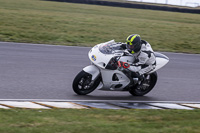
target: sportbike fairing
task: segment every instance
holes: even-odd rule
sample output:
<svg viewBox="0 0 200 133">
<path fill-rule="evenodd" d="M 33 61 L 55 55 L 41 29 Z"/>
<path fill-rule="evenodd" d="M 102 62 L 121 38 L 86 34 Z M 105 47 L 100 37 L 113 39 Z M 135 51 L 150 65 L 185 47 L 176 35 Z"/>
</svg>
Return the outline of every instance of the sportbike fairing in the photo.
<svg viewBox="0 0 200 133">
<path fill-rule="evenodd" d="M 111 41 L 99 44 L 95 46 L 89 51 L 88 56 L 92 63 L 102 68 L 106 69 L 106 66 L 111 63 L 112 60 L 116 60 L 114 58 L 120 57 L 119 61 L 120 60 L 124 60 L 122 55 L 124 54 L 124 49 L 120 48 L 121 44 L 116 43 L 114 40 L 111 40 Z M 126 60 L 125 61 L 125 62 L 129 62 L 131 63 L 133 62 L 133 58 L 131 57 L 125 57 L 130 59 Z"/>
<path fill-rule="evenodd" d="M 120 44 L 118 44 L 113 40 L 110 41 L 105 43 L 103 43 L 93 47 L 90 51 L 88 55 L 92 63 L 98 67 L 99 67 L 100 72 L 102 77 L 103 85 L 100 89 L 103 90 L 123 90 L 130 82 L 127 76 L 122 72 L 118 70 L 116 58 L 120 57 L 123 55 L 124 51 L 120 46 L 122 45 Z M 131 57 L 129 58 L 131 58 L 130 60 L 133 58 Z M 92 72 L 91 74 L 93 75 Z M 122 57 L 121 59 L 123 59 Z"/>
<path fill-rule="evenodd" d="M 109 69 L 108 64 L 112 64 L 112 62 L 114 62 L 116 58 L 116 56 L 122 55 L 123 54 L 123 50 L 121 48 L 119 44 L 118 46 L 114 40 L 111 40 L 111 41 L 99 44 L 95 46 L 89 51 L 88 56 L 93 65 L 95 65 L 100 68 L 107 69 Z M 113 69 L 113 70 L 118 68 L 116 67 L 114 68 Z"/>
</svg>

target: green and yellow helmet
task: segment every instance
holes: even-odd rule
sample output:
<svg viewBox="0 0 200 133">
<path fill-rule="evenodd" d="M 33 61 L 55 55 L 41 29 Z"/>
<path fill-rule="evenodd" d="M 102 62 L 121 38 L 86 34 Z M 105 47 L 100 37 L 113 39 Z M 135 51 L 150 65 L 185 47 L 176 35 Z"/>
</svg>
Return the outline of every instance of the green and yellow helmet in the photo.
<svg viewBox="0 0 200 133">
<path fill-rule="evenodd" d="M 128 36 L 126 40 L 126 46 L 128 51 L 133 54 L 139 52 L 141 48 L 141 40 L 140 35 L 136 34 L 131 34 L 133 35 Z"/>
</svg>

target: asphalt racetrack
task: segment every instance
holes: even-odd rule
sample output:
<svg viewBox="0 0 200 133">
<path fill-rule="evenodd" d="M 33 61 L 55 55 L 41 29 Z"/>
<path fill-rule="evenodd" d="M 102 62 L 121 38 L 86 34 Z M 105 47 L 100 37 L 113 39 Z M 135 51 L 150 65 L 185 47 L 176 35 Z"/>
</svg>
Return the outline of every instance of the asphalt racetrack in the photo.
<svg viewBox="0 0 200 133">
<path fill-rule="evenodd" d="M 143 97 L 135 97 L 127 92 L 122 92 L 104 91 L 96 90 L 88 95 L 84 96 L 80 96 L 75 94 L 72 89 L 72 82 L 77 73 L 82 70 L 82 68 L 90 64 L 88 56 L 89 47 L 75 47 L 47 45 L 31 44 L 16 43 L 0 42 L 0 99 L 43 99 L 78 100 L 95 100 L 99 101 L 104 100 L 108 100 L 139 101 L 181 101 L 196 102 L 200 101 L 200 55 L 196 54 L 190 54 L 172 53 L 162 52 L 170 58 L 169 63 L 164 67 L 158 71 L 158 80 L 156 85 L 152 91 Z"/>
</svg>

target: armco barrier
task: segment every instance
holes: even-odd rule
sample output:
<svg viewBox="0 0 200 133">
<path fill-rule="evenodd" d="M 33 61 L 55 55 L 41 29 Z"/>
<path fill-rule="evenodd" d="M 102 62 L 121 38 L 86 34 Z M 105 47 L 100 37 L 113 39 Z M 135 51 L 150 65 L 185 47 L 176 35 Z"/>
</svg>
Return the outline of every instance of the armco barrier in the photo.
<svg viewBox="0 0 200 133">
<path fill-rule="evenodd" d="M 129 8 L 146 9 L 156 10 L 167 11 L 176 12 L 191 13 L 195 13 L 199 14 L 200 13 L 200 9 L 183 8 L 177 7 L 162 6 L 156 5 L 152 5 L 137 3 L 132 3 L 120 2 L 108 1 L 92 0 L 45 0 L 48 1 L 54 1 L 63 2 L 76 3 L 87 4 L 102 5 L 106 6 L 123 7 Z"/>
</svg>

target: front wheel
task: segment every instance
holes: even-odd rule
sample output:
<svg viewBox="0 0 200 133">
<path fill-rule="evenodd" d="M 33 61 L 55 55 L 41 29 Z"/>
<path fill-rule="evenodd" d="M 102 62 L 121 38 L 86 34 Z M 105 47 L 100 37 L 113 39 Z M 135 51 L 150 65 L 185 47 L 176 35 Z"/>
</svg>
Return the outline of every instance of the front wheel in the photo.
<svg viewBox="0 0 200 133">
<path fill-rule="evenodd" d="M 94 81 L 92 81 L 92 75 L 82 70 L 75 78 L 73 82 L 73 88 L 74 92 L 78 94 L 79 95 L 85 95 L 90 93 L 95 90 L 100 83 L 100 78 L 98 78 Z"/>
<path fill-rule="evenodd" d="M 146 75 L 146 76 L 145 80 L 141 82 L 135 86 L 131 87 L 129 92 L 134 96 L 142 96 L 146 94 L 152 90 L 155 85 L 157 81 L 157 73 L 155 72 L 153 73 L 149 74 L 151 75 Z"/>
</svg>

